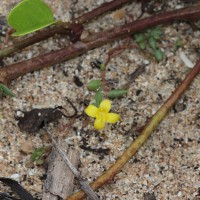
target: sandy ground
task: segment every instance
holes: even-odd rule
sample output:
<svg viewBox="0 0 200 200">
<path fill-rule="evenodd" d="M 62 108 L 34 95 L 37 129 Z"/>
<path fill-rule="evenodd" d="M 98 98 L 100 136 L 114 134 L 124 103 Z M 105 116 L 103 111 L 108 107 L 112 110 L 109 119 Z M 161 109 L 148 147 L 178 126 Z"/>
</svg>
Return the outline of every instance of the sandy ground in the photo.
<svg viewBox="0 0 200 200">
<path fill-rule="evenodd" d="M 144 63 L 148 63 L 145 72 L 141 75 L 131 84 L 127 95 L 123 98 L 113 100 L 112 105 L 113 112 L 119 113 L 121 117 L 120 121 L 114 125 L 107 125 L 105 129 L 99 132 L 94 130 L 92 118 L 86 127 L 84 123 L 87 117 L 75 119 L 70 129 L 63 129 L 63 125 L 69 124 L 69 120 L 63 118 L 59 124 L 54 124 L 52 131 L 59 140 L 67 140 L 72 146 L 80 151 L 80 170 L 83 176 L 92 181 L 106 170 L 123 152 L 137 136 L 139 130 L 145 123 L 159 108 L 171 94 L 190 69 L 184 63 L 179 56 L 182 51 L 193 63 L 197 62 L 199 55 L 196 50 L 199 46 L 200 31 L 193 31 L 188 23 L 182 22 L 178 23 L 172 23 L 161 28 L 163 33 L 162 40 L 159 44 L 166 57 L 159 64 L 147 53 L 143 52 L 137 48 L 126 50 L 110 61 L 105 78 L 115 80 L 114 88 L 119 88 L 126 83 L 127 75 L 132 73 L 138 66 Z M 196 200 L 200 198 L 200 92 L 200 76 L 197 77 L 191 86 L 140 150 L 125 166 L 117 176 L 106 186 L 97 191 L 101 199 L 124 199 L 131 200 L 144 199 L 144 193 L 154 193 L 156 199 L 169 200 Z M 20 132 L 13 114 L 18 110 L 28 111 L 35 108 L 62 106 L 68 109 L 68 105 L 65 97 L 69 98 L 78 109 L 79 114 L 83 112 L 85 106 L 81 102 L 85 100 L 91 100 L 94 94 L 86 89 L 86 85 L 89 80 L 101 78 L 99 69 L 91 67 L 90 63 L 96 59 L 105 62 L 108 51 L 126 42 L 126 40 L 121 40 L 90 51 L 79 57 L 57 65 L 48 67 L 40 71 L 28 74 L 12 82 L 10 88 L 16 94 L 15 98 L 5 98 L 1 99 L 0 116 L 0 176 L 13 178 L 19 182 L 36 197 L 41 197 L 46 171 L 44 167 L 30 162 L 31 155 L 35 148 L 51 145 L 44 130 L 31 134 Z M 119 10 L 98 18 L 85 26 L 88 34 L 119 25 L 130 20 L 130 14 L 134 20 L 140 13 L 140 3 L 133 2 L 132 4 L 124 6 Z M 86 1 L 77 1 L 74 6 L 65 0 L 61 1 L 55 0 L 48 2 L 55 13 L 56 17 L 66 21 L 70 20 L 71 12 L 78 16 L 98 6 L 105 1 L 90 0 Z M 67 45 L 67 39 L 56 37 L 27 48 L 23 51 L 3 60 L 3 64 L 5 65 L 35 56 Z M 17 1 L 11 0 L 7 1 L 3 0 L 0 3 L 0 12 L 2 16 L 6 16 L 11 8 Z M 98 153 L 85 150 L 80 147 L 85 140 L 91 148 L 110 148 L 109 154 Z M 182 2 L 173 0 L 168 3 L 167 9 L 180 8 L 184 6 Z M 175 53 L 174 46 L 177 39 L 182 40 L 182 45 Z M 83 84 L 78 85 L 74 80 L 75 75 Z M 0 185 L 1 192 L 10 190 L 4 186 Z M 73 8 L 69 13 L 69 6 Z"/>
</svg>

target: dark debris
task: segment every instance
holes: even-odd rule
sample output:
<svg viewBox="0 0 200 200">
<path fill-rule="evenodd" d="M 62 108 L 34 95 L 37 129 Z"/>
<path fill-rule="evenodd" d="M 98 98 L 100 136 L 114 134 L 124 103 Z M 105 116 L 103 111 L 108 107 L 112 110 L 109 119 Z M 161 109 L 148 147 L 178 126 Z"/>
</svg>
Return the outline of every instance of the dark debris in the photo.
<svg viewBox="0 0 200 200">
<path fill-rule="evenodd" d="M 21 111 L 23 115 L 24 116 L 19 116 L 15 115 L 15 119 L 18 120 L 18 124 L 20 131 L 23 131 L 31 133 L 36 132 L 37 132 L 41 129 L 47 124 L 54 122 L 56 122 L 63 117 L 70 118 L 75 116 L 76 114 L 77 116 L 77 110 L 73 104 L 67 99 L 68 101 L 71 105 L 74 110 L 74 114 L 69 116 L 60 111 L 65 109 L 61 106 L 59 106 L 55 108 L 50 108 L 34 109 L 30 110 L 32 111 L 25 112 Z"/>
</svg>

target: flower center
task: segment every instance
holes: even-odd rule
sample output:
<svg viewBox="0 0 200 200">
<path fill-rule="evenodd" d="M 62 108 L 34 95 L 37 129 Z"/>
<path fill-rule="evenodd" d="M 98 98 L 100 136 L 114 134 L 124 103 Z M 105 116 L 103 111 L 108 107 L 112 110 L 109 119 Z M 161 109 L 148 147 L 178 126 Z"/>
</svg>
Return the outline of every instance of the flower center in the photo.
<svg viewBox="0 0 200 200">
<path fill-rule="evenodd" d="M 96 118 L 101 119 L 102 119 L 106 120 L 108 113 L 109 112 L 107 112 L 103 109 L 102 108 L 98 108 L 97 115 L 96 113 Z"/>
</svg>

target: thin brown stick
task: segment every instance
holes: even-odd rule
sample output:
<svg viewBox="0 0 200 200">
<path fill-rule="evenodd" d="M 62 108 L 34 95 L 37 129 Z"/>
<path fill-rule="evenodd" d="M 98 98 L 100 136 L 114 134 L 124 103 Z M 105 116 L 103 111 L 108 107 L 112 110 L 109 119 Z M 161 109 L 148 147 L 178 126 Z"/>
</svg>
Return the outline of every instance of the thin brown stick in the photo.
<svg viewBox="0 0 200 200">
<path fill-rule="evenodd" d="M 105 44 L 134 33 L 151 27 L 160 24 L 168 23 L 175 20 L 191 20 L 196 19 L 200 17 L 200 5 L 196 6 L 193 6 L 186 8 L 166 12 L 151 16 L 147 18 L 136 21 L 128 24 L 95 34 L 85 39 L 62 49 L 33 58 L 25 61 L 10 65 L 0 69 L 0 82 L 6 85 L 10 84 L 11 81 L 30 72 L 41 69 L 47 66 L 60 63 L 80 55 L 86 52 L 91 49 L 99 47 Z"/>
<path fill-rule="evenodd" d="M 190 85 L 194 79 L 200 71 L 200 59 L 195 66 L 186 77 L 182 82 L 163 105 L 151 118 L 151 119 L 145 127 L 141 133 L 136 139 L 118 159 L 105 173 L 98 178 L 92 183 L 91 182 L 91 187 L 95 190 L 101 187 L 105 184 L 112 180 L 113 180 L 114 177 L 122 168 L 135 154 L 138 150 L 144 143 L 161 122 L 172 107 L 175 103 Z M 84 199 L 85 195 L 83 191 L 79 191 L 68 198 L 65 200 L 79 200 Z"/>
<path fill-rule="evenodd" d="M 69 35 L 70 33 L 70 29 L 78 24 L 81 24 L 86 23 L 109 11 L 116 9 L 121 6 L 129 2 L 134 1 L 132 0 L 114 0 L 114 1 L 102 4 L 102 5 L 95 9 L 89 12 L 84 14 L 81 16 L 76 18 L 72 21 L 67 23 L 63 23 L 61 22 L 56 24 L 49 28 L 41 30 L 34 35 L 22 40 L 16 42 L 15 41 L 13 45 L 6 47 L 1 50 L 0 51 L 0 60 L 5 57 L 8 56 L 13 53 L 36 43 L 54 36 L 54 35 L 59 34 L 64 34 Z"/>
<path fill-rule="evenodd" d="M 92 200 L 99 200 L 98 196 L 97 195 L 90 186 L 86 180 L 82 177 L 80 173 L 72 163 L 70 160 L 65 154 L 59 146 L 58 144 L 53 137 L 49 130 L 46 127 L 46 130 L 51 139 L 53 143 L 54 147 L 61 157 L 65 163 L 72 172 L 77 180 L 78 180 L 82 190 L 84 190 L 88 197 Z"/>
<path fill-rule="evenodd" d="M 112 10 L 116 9 L 125 4 L 131 2 L 135 1 L 133 0 L 113 0 L 113 1 L 106 3 L 103 4 L 99 7 L 77 18 L 76 17 L 76 21 L 81 24 L 89 21 L 90 20 L 91 20 L 98 16 L 102 15 L 102 14 Z"/>
<path fill-rule="evenodd" d="M 75 182 L 75 178 L 73 174 L 69 168 L 65 163 L 55 148 L 53 148 L 50 155 L 48 157 L 48 169 L 46 173 L 47 176 L 44 183 L 43 188 L 42 200 L 59 200 L 58 196 L 62 198 L 63 199 L 68 197 L 73 193 Z M 79 163 L 80 155 L 79 151 L 73 148 L 71 148 L 65 140 L 61 139 L 58 143 L 59 143 L 59 147 L 65 154 L 70 160 L 74 167 L 78 168 Z"/>
</svg>

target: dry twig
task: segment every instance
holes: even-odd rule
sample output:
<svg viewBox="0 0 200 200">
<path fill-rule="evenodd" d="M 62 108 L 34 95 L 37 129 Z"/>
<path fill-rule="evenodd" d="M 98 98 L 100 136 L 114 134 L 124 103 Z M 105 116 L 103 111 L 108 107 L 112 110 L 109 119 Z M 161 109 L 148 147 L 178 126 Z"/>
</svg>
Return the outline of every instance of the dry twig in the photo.
<svg viewBox="0 0 200 200">
<path fill-rule="evenodd" d="M 48 165 L 47 176 L 43 187 L 43 191 L 42 200 L 58 200 L 61 198 L 60 197 L 64 199 L 71 195 L 73 193 L 74 185 L 74 175 L 65 163 L 57 151 L 53 148 L 48 160 Z M 65 153 L 75 167 L 78 167 L 79 162 L 80 154 L 77 150 L 70 147 L 65 140 L 60 140 L 59 142 L 59 146 Z"/>
<path fill-rule="evenodd" d="M 65 163 L 73 173 L 76 179 L 78 180 L 82 190 L 84 190 L 84 191 L 91 200 L 99 200 L 98 196 L 97 196 L 93 190 L 89 185 L 87 181 L 82 177 L 80 173 L 74 166 L 65 154 L 60 148 L 59 146 L 52 136 L 49 130 L 47 128 L 46 130 L 50 137 L 57 152 L 58 152 Z"/>
</svg>

